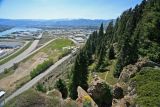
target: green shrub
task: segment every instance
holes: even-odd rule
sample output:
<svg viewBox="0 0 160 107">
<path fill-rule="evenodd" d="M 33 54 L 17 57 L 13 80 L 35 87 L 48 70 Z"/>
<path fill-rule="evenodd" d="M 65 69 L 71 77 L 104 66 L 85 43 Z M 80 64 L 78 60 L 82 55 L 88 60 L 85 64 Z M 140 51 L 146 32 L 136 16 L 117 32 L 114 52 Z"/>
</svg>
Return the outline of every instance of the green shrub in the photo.
<svg viewBox="0 0 160 107">
<path fill-rule="evenodd" d="M 14 63 L 13 68 L 15 71 L 18 67 L 18 63 Z"/>
<path fill-rule="evenodd" d="M 65 81 L 61 79 L 60 78 L 57 82 L 56 80 L 55 88 L 56 88 L 61 92 L 62 96 L 64 99 L 67 98 L 68 94 L 68 92 Z"/>
<path fill-rule="evenodd" d="M 38 83 L 36 87 L 37 90 L 45 93 L 47 91 L 45 86 L 43 84 L 39 83 Z"/>
<path fill-rule="evenodd" d="M 71 53 L 71 50 L 67 50 L 61 54 L 58 59 L 60 59 L 66 56 Z"/>
<path fill-rule="evenodd" d="M 133 78 L 134 81 L 136 81 L 136 89 L 138 97 L 136 100 L 136 101 L 140 106 L 141 107 L 159 107 L 160 105 L 160 90 L 159 92 L 160 86 L 160 70 L 151 68 L 146 68 L 144 69 Z"/>
<path fill-rule="evenodd" d="M 4 74 L 5 74 L 9 73 L 9 69 L 5 68 L 7 69 L 4 69 Z"/>
<path fill-rule="evenodd" d="M 115 66 L 115 69 L 113 75 L 116 79 L 117 78 L 119 77 L 121 72 L 123 68 L 123 67 L 119 60 L 118 61 Z"/>
<path fill-rule="evenodd" d="M 36 68 L 32 70 L 30 74 L 31 78 L 32 79 L 38 75 L 42 73 L 46 70 L 52 65 L 53 65 L 53 61 L 54 60 L 50 59 L 46 61 L 45 61 L 41 64 L 39 64 Z"/>
<path fill-rule="evenodd" d="M 113 45 L 112 45 L 109 50 L 109 52 L 108 56 L 110 60 L 114 59 L 115 58 L 115 54 Z"/>
</svg>

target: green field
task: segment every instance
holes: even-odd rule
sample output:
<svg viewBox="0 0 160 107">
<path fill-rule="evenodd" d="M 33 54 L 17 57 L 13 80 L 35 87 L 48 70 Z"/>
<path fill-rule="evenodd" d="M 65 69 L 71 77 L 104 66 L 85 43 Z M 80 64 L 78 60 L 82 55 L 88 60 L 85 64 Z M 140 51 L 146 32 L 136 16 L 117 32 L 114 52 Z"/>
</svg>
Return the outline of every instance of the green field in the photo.
<svg viewBox="0 0 160 107">
<path fill-rule="evenodd" d="M 63 47 L 74 46 L 76 45 L 70 40 L 65 38 L 60 38 L 62 39 L 57 39 L 52 42 L 49 44 L 44 48 L 39 51 L 39 52 L 43 52 L 47 54 L 49 59 L 57 59 L 60 55 L 64 54 L 67 50 L 66 48 L 64 51 Z"/>
</svg>

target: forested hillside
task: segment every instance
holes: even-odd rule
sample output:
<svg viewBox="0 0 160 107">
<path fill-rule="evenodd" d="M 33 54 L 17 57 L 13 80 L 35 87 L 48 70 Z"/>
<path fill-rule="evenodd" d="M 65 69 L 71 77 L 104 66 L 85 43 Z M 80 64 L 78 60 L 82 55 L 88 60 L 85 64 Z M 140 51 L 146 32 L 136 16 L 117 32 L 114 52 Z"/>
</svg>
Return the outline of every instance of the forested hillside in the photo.
<svg viewBox="0 0 160 107">
<path fill-rule="evenodd" d="M 41 81 L 32 89 L 23 93 L 10 101 L 4 107 L 20 107 L 24 106 L 29 107 L 35 106 L 42 107 L 87 107 L 160 107 L 160 0 L 142 0 L 141 4 L 137 5 L 133 8 L 131 8 L 125 11 L 115 20 L 110 21 L 106 23 L 101 23 L 99 30 L 93 32 L 89 37 L 84 46 L 81 46 L 77 53 L 73 57 L 74 61 L 72 60 L 68 62 L 63 63 L 53 72 Z M 41 69 L 44 63 L 41 64 L 31 72 L 31 76 L 33 79 L 36 75 L 41 73 Z M 44 49 L 48 51 L 49 47 Z M 106 29 L 104 25 L 108 25 Z M 50 61 L 48 61 L 49 66 L 50 65 Z M 88 22 L 86 24 L 90 26 Z M 51 47 L 54 46 L 52 43 Z M 79 22 L 75 21 L 79 24 Z"/>
<path fill-rule="evenodd" d="M 74 99 L 78 98 L 77 97 L 77 87 L 80 86 L 87 91 L 88 88 L 90 84 L 88 81 L 90 73 L 94 73 L 105 72 L 108 70 L 107 66 L 112 66 L 112 61 L 115 61 L 115 64 L 112 75 L 115 77 L 113 78 L 119 78 L 120 75 L 125 66 L 129 65 L 130 64 L 135 64 L 139 59 L 143 59 L 143 58 L 153 62 L 157 64 L 160 64 L 160 0 L 143 0 L 141 4 L 136 6 L 135 8 L 131 8 L 123 12 L 121 16 L 117 18 L 116 23 L 110 22 L 110 23 L 106 29 L 104 28 L 102 23 L 99 31 L 98 31 L 93 32 L 90 36 L 84 47 L 82 48 L 77 56 L 74 66 L 72 70 L 72 75 L 70 89 L 70 97 Z M 140 103 L 143 105 L 141 106 L 146 106 L 145 103 Z M 150 104 L 153 106 L 158 107 L 158 105 Z M 107 106 L 103 105 L 103 104 L 99 106 L 105 107 Z M 152 89 L 154 85 L 152 83 L 151 87 Z M 92 66 L 92 69 L 90 69 L 90 66 Z M 146 101 L 148 100 L 146 99 L 142 99 Z"/>
</svg>

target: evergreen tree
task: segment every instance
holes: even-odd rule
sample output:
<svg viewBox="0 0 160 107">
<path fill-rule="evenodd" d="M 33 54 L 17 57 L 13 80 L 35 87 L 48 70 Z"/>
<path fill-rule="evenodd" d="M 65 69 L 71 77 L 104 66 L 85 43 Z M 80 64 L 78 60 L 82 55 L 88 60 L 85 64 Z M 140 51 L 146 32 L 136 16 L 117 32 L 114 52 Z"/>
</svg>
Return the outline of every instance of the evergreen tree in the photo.
<svg viewBox="0 0 160 107">
<path fill-rule="evenodd" d="M 63 99 L 67 98 L 68 94 L 68 91 L 64 80 L 60 79 L 57 81 L 56 80 L 55 88 L 59 90 L 61 92 L 62 96 L 62 98 L 65 98 Z"/>
<path fill-rule="evenodd" d="M 100 71 L 101 72 L 105 71 L 105 67 L 107 66 L 107 62 L 105 62 L 105 58 L 106 50 L 103 48 L 101 48 L 101 49 L 98 60 L 96 68 L 96 71 Z"/>
<path fill-rule="evenodd" d="M 101 51 L 102 46 L 104 45 L 102 41 L 104 40 L 104 30 L 103 23 L 102 23 L 99 30 L 97 41 L 98 41 L 97 44 L 98 44 L 96 48 L 96 58 L 98 58 Z"/>
<path fill-rule="evenodd" d="M 74 64 L 74 66 L 72 70 L 72 77 L 70 87 L 70 96 L 72 99 L 76 99 L 77 97 L 77 93 L 78 95 L 77 91 L 77 87 L 80 86 L 85 90 L 89 89 L 88 88 L 88 82 L 87 84 L 88 78 L 88 63 L 87 54 L 83 51 L 85 50 L 80 50 L 79 54 L 77 55 L 76 60 Z"/>
<path fill-rule="evenodd" d="M 137 19 L 135 18 L 138 18 L 134 16 L 135 14 L 134 10 L 132 13 L 132 11 L 129 13 L 127 13 L 131 15 L 130 16 L 127 22 L 124 34 L 123 35 L 123 40 L 121 42 L 122 46 L 120 52 L 120 54 L 118 58 L 117 64 L 115 70 L 114 76 L 117 77 L 119 77 L 121 71 L 123 67 L 129 64 L 134 63 L 136 62 L 138 58 L 138 54 L 137 50 L 138 50 L 137 48 L 138 42 L 134 40 L 135 39 L 134 37 L 134 32 L 136 28 Z M 132 39 L 133 37 L 134 39 Z"/>
<path fill-rule="evenodd" d="M 74 98 L 76 98 L 77 92 L 77 86 L 81 85 L 81 86 L 85 87 L 85 83 L 87 88 L 87 86 L 86 79 L 87 81 L 87 76 L 85 76 L 85 79 L 81 81 L 80 80 L 87 73 L 81 71 L 87 71 L 87 67 L 91 64 L 94 63 L 96 64 L 95 71 L 102 71 L 106 68 L 108 60 L 111 59 L 115 58 L 115 54 L 118 55 L 117 58 L 117 62 L 115 66 L 115 70 L 113 75 L 118 78 L 123 68 L 129 64 L 132 64 L 136 62 L 139 56 L 142 57 L 146 57 L 151 60 L 157 63 L 160 63 L 160 25 L 160 20 L 159 22 L 160 16 L 160 0 L 143 0 L 141 4 L 136 6 L 134 9 L 129 9 L 124 12 L 123 13 L 116 21 L 114 26 L 113 22 L 109 23 L 109 24 L 105 32 L 104 33 L 104 28 L 102 23 L 99 30 L 100 31 L 96 31 L 91 34 L 85 45 L 79 55 L 77 56 L 73 71 L 71 90 L 72 90 Z M 114 43 L 114 48 L 113 46 Z M 116 50 L 115 52 L 113 51 Z"/>
<path fill-rule="evenodd" d="M 104 36 L 104 30 L 103 23 L 102 23 L 99 30 L 99 36 L 102 37 Z"/>
<path fill-rule="evenodd" d="M 108 56 L 110 60 L 114 59 L 115 58 L 115 54 L 113 45 L 110 46 L 112 47 L 110 47 Z"/>
<path fill-rule="evenodd" d="M 111 21 L 107 27 L 105 35 L 106 35 L 104 39 L 106 40 L 104 40 L 107 46 L 108 44 L 110 47 L 110 45 L 113 41 L 114 30 L 113 21 Z"/>
<path fill-rule="evenodd" d="M 105 71 L 106 67 L 108 64 L 108 56 L 107 51 L 109 47 L 112 42 L 113 38 L 113 28 L 114 30 L 113 25 L 113 21 L 111 21 L 108 26 L 106 30 L 106 32 L 107 33 L 103 34 L 103 38 L 100 40 L 101 42 L 99 45 L 99 51 L 100 49 L 97 59 L 97 64 L 95 72 L 96 71 L 103 71 L 101 72 Z M 102 28 L 102 24 L 100 30 L 102 30 L 103 26 Z"/>
</svg>

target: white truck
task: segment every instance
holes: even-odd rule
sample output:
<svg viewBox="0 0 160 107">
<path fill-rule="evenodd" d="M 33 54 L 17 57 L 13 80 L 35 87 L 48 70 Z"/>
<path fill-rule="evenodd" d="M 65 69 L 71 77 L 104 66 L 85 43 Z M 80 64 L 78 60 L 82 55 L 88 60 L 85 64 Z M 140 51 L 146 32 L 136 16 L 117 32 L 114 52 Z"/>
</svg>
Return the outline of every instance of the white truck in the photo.
<svg viewBox="0 0 160 107">
<path fill-rule="evenodd" d="M 3 91 L 0 91 L 0 98 L 2 98 L 5 94 L 7 92 Z"/>
</svg>

